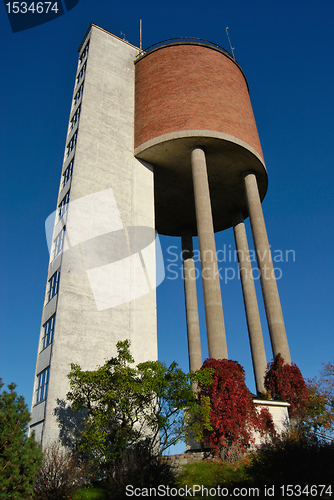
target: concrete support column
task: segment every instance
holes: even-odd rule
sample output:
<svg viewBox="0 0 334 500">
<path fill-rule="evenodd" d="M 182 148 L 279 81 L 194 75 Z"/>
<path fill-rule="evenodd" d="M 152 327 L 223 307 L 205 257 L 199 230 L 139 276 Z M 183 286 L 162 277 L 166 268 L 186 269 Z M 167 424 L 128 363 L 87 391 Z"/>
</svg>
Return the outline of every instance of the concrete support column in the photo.
<svg viewBox="0 0 334 500">
<path fill-rule="evenodd" d="M 193 252 L 192 235 L 190 230 L 183 230 L 181 233 L 184 282 L 185 298 L 187 325 L 188 346 L 189 362 L 189 367 L 190 371 L 195 371 L 201 368 L 202 364 L 201 346 L 197 298 L 195 266 L 193 256 Z"/>
<path fill-rule="evenodd" d="M 278 291 L 271 255 L 265 224 L 261 204 L 256 178 L 255 174 L 251 173 L 245 176 L 245 184 L 247 201 L 251 225 L 258 265 L 260 272 L 260 277 L 271 342 L 274 357 L 280 352 L 286 363 L 291 364 L 291 360 L 282 311 Z"/>
<path fill-rule="evenodd" d="M 220 284 L 216 252 L 209 187 L 205 155 L 204 151 L 200 148 L 195 148 L 192 152 L 191 156 L 192 174 L 194 190 L 195 205 L 198 235 L 201 260 L 202 277 L 204 298 L 209 355 L 210 358 L 222 359 L 228 357 L 227 349 L 222 304 Z"/>
<path fill-rule="evenodd" d="M 241 282 L 247 321 L 254 373 L 257 391 L 259 393 L 265 393 L 264 382 L 264 378 L 266 371 L 267 364 L 264 345 L 258 305 L 253 277 L 246 232 L 242 212 L 237 212 L 234 217 L 234 235 L 236 244 Z"/>
</svg>

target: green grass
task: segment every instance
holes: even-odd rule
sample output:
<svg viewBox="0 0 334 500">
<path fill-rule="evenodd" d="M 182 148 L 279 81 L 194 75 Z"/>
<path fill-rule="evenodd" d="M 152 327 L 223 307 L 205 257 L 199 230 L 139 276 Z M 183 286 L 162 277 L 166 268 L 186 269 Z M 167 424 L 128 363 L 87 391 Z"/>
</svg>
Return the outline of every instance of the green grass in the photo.
<svg viewBox="0 0 334 500">
<path fill-rule="evenodd" d="M 201 461 L 188 464 L 182 466 L 182 472 L 177 476 L 176 488 L 181 488 L 187 485 L 190 489 L 195 485 L 200 485 L 208 489 L 219 486 L 236 487 L 241 487 L 246 483 L 248 478 L 245 471 L 245 467 L 249 461 L 249 457 L 234 464 L 223 464 L 222 462 L 213 460 L 207 461 Z M 78 489 L 71 500 L 104 500 L 104 489 L 101 487 L 92 486 Z M 213 497 L 207 496 L 201 496 L 200 493 L 197 497 L 205 499 Z"/>
<path fill-rule="evenodd" d="M 72 498 L 72 500 L 103 500 L 105 496 L 105 494 L 104 489 L 100 487 L 90 486 L 88 487 L 83 487 L 78 489 L 74 494 Z"/>
<path fill-rule="evenodd" d="M 216 489 L 218 498 L 218 485 L 222 488 L 228 488 L 229 492 L 234 488 L 240 488 L 251 487 L 251 481 L 246 471 L 246 467 L 250 461 L 250 457 L 247 457 L 233 464 L 229 464 L 216 460 L 209 460 L 191 463 L 183 466 L 181 474 L 177 477 L 177 487 L 184 487 L 193 488 L 196 484 L 204 488 L 204 493 L 202 497 L 202 492 L 195 493 L 198 498 L 208 499 L 215 498 L 214 496 L 206 495 L 206 490 Z"/>
<path fill-rule="evenodd" d="M 213 460 L 207 461 L 196 462 L 185 465 L 182 467 L 183 471 L 178 478 L 178 483 L 183 484 L 188 484 L 188 486 L 196 484 L 204 484 L 210 486 L 214 486 L 223 483 L 231 483 L 242 482 L 248 479 L 245 469 L 245 465 L 249 462 L 249 459 L 245 459 L 233 464 L 228 464 Z"/>
<path fill-rule="evenodd" d="M 181 488 L 187 485 L 189 489 L 196 485 L 200 485 L 209 489 L 218 485 L 230 487 L 236 487 L 237 485 L 242 486 L 247 478 L 244 468 L 247 461 L 241 461 L 236 464 L 225 464 L 215 461 L 202 461 L 196 462 L 182 466 L 182 472 L 177 478 L 176 488 Z M 105 494 L 104 489 L 100 487 L 91 486 L 80 488 L 76 491 L 71 500 L 104 500 Z M 197 494 L 196 496 L 204 499 L 213 498 L 209 496 L 203 496 Z"/>
</svg>

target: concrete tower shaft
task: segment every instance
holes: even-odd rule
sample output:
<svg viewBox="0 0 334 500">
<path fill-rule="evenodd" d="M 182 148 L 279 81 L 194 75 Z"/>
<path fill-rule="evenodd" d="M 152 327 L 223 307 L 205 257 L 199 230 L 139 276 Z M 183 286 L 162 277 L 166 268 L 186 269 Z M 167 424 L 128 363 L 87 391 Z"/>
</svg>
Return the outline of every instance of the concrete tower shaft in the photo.
<svg viewBox="0 0 334 500">
<path fill-rule="evenodd" d="M 265 197 L 267 186 L 267 176 L 260 143 L 250 100 L 246 79 L 240 67 L 224 50 L 204 43 L 167 43 L 140 56 L 136 62 L 135 75 L 135 156 L 155 165 L 155 193 L 156 227 L 161 234 L 180 235 L 183 227 L 190 227 L 194 235 L 197 234 L 190 160 L 192 150 L 196 147 L 201 147 L 205 150 L 215 232 L 233 226 L 233 213 L 239 209 L 247 218 L 247 205 L 244 192 L 243 177 L 247 171 L 255 171 L 258 181 L 261 200 Z"/>
<path fill-rule="evenodd" d="M 138 253 L 138 228 L 143 231 L 154 227 L 153 168 L 133 157 L 134 101 L 134 60 L 139 52 L 138 48 L 95 25 L 91 25 L 79 49 L 79 56 L 61 174 L 50 256 L 41 325 L 34 383 L 30 429 L 44 446 L 59 437 L 59 423 L 54 412 L 59 400 L 66 401 L 66 395 L 70 389 L 67 376 L 73 363 L 79 364 L 83 370 L 92 370 L 117 354 L 116 343 L 127 338 L 131 341 L 131 351 L 137 363 L 157 359 L 156 306 L 156 289 L 148 284 L 155 283 L 155 258 L 152 250 L 151 266 L 142 267 L 143 254 Z M 147 280 L 149 267 L 152 274 Z"/>
</svg>

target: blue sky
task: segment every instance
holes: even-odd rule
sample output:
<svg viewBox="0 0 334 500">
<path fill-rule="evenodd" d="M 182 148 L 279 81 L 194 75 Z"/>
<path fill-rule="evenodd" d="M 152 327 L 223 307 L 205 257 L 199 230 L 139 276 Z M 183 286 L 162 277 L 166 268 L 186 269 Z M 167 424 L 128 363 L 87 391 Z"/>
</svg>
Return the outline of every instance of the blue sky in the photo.
<svg viewBox="0 0 334 500">
<path fill-rule="evenodd" d="M 277 262 L 280 277 L 278 285 L 292 358 L 306 378 L 317 375 L 323 362 L 333 361 L 334 347 L 333 267 L 332 250 L 333 246 L 334 96 L 334 3 L 329 0 L 316 2 L 295 0 L 272 2 L 261 0 L 212 1 L 208 4 L 198 0 L 123 2 L 81 0 L 73 10 L 52 22 L 13 34 L 3 5 L 0 16 L 1 64 L 1 131 L 0 135 L 2 228 L 1 249 L 1 303 L 0 374 L 6 384 L 14 381 L 30 405 L 48 261 L 48 254 L 44 231 L 44 220 L 55 209 L 77 61 L 77 50 L 91 22 L 119 36 L 123 33 L 129 42 L 139 46 L 139 20 L 143 19 L 143 47 L 172 37 L 187 36 L 203 38 L 229 49 L 225 28 L 228 27 L 236 58 L 246 75 L 269 177 L 269 188 L 263 206 L 270 244 L 275 252 L 294 251 L 295 259 L 289 254 L 288 262 Z M 188 369 L 183 283 L 166 267 L 166 280 L 158 288 L 158 327 L 159 359 L 168 363 L 176 360 L 184 370 Z M 229 356 L 245 366 L 247 386 L 254 391 L 254 385 L 240 281 L 236 278 L 221 283 Z M 216 235 L 217 249 L 234 250 L 233 232 L 229 230 Z M 268 362 L 272 356 L 258 281 L 257 286 Z M 167 267 L 174 258 L 167 250 L 170 245 L 180 247 L 179 239 L 161 237 Z M 201 331 L 204 357 L 207 356 L 203 302 L 199 285 Z M 237 270 L 236 262 L 220 262 L 224 273 L 227 266 Z M 247 221 L 247 230 L 251 244 L 250 228 Z"/>
</svg>

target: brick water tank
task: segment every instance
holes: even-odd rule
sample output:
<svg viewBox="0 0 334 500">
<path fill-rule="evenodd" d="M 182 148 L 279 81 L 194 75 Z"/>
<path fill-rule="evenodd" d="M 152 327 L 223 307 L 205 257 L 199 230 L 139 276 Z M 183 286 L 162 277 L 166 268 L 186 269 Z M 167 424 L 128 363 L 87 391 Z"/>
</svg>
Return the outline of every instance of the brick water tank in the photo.
<svg viewBox="0 0 334 500">
<path fill-rule="evenodd" d="M 244 174 L 248 171 L 256 172 L 261 200 L 265 197 L 267 186 L 267 176 L 261 147 L 250 100 L 247 82 L 239 65 L 224 49 L 205 41 L 184 39 L 160 43 L 139 56 L 135 64 L 136 77 L 135 84 L 135 156 L 154 165 L 155 187 L 156 229 L 160 234 L 179 235 L 182 227 L 190 227 L 193 235 L 197 234 L 190 160 L 191 152 L 196 146 L 203 147 L 206 155 L 214 226 L 216 232 L 232 226 L 232 217 L 235 210 L 240 210 L 247 218 L 247 209 L 243 183 Z"/>
</svg>

